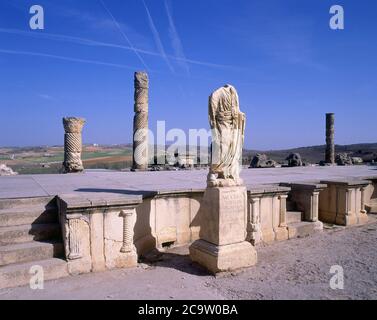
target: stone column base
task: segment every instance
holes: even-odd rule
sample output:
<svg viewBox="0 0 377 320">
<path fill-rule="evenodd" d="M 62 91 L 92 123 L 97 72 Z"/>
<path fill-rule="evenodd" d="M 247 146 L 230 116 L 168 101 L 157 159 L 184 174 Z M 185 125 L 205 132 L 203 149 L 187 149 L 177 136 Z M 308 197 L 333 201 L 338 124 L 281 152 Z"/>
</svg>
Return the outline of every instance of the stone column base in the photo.
<svg viewBox="0 0 377 320">
<path fill-rule="evenodd" d="M 280 241 L 287 240 L 289 238 L 288 235 L 288 230 L 286 226 L 284 227 L 279 227 L 275 229 L 275 239 L 276 241 Z"/>
<path fill-rule="evenodd" d="M 230 271 L 255 265 L 257 262 L 257 254 L 255 249 L 248 241 L 224 245 L 216 245 L 204 240 L 196 240 L 190 247 L 190 258 L 204 267 L 214 274 L 220 272 Z"/>
<path fill-rule="evenodd" d="M 323 223 L 319 221 L 313 222 L 303 221 L 296 223 L 288 224 L 288 227 L 289 239 L 297 238 L 301 238 L 309 236 L 317 232 L 321 232 L 323 229 Z"/>
<path fill-rule="evenodd" d="M 107 266 L 109 269 L 114 268 L 127 268 L 136 267 L 137 265 L 138 258 L 137 254 L 135 250 L 130 251 L 132 252 L 122 253 L 115 259 L 113 263 L 107 265 Z"/>
<path fill-rule="evenodd" d="M 366 213 L 363 213 L 361 212 L 357 215 L 353 215 L 355 214 L 350 215 L 346 214 L 337 216 L 335 220 L 335 224 L 347 226 L 362 224 L 364 224 L 368 222 L 368 217 Z"/>
</svg>

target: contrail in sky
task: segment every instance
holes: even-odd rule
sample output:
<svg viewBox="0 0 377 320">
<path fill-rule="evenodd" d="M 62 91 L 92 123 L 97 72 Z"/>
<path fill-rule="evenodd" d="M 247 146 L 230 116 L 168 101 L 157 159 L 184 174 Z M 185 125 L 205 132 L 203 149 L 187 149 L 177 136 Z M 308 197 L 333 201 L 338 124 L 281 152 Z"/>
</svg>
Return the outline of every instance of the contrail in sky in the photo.
<svg viewBox="0 0 377 320">
<path fill-rule="evenodd" d="M 48 33 L 45 32 L 41 33 L 37 33 L 29 31 L 25 31 L 16 29 L 12 29 L 0 28 L 0 33 L 5 33 L 18 35 L 51 40 L 54 41 L 68 42 L 88 46 L 93 46 L 113 48 L 131 51 L 134 51 L 148 55 L 162 57 L 160 53 L 150 51 L 128 46 L 105 42 L 98 41 L 89 39 L 71 36 L 58 34 Z M 188 63 L 198 65 L 214 68 L 225 69 L 241 69 L 234 66 L 217 64 L 184 58 L 167 55 L 168 58 L 171 59 Z"/>
<path fill-rule="evenodd" d="M 144 0 L 142 0 L 142 2 L 145 8 L 147 15 L 150 27 L 152 32 L 158 49 L 161 55 L 164 59 L 169 68 L 172 73 L 175 73 L 174 69 L 169 60 L 164 49 L 159 33 L 156 27 L 152 18 L 149 10 Z"/>
<path fill-rule="evenodd" d="M 171 11 L 169 7 L 168 2 L 167 0 L 164 1 L 165 7 L 165 8 L 169 23 L 169 29 L 170 37 L 172 42 L 172 46 L 174 49 L 176 56 L 176 57 L 181 58 L 180 63 L 185 70 L 187 75 L 189 75 L 190 74 L 189 67 L 186 61 L 187 60 L 184 53 L 182 43 L 177 31 L 175 25 Z"/>
<path fill-rule="evenodd" d="M 122 35 L 127 42 L 130 47 L 134 52 L 141 62 L 146 69 L 148 72 L 149 70 L 149 68 L 137 50 L 136 50 L 126 34 L 122 29 L 117 21 L 111 12 L 107 7 L 103 1 L 104 0 L 99 0 L 104 8 L 110 16 L 116 26 L 119 30 Z"/>
<path fill-rule="evenodd" d="M 99 65 L 114 67 L 119 68 L 135 70 L 135 67 L 119 64 L 109 63 L 100 61 L 83 59 L 68 57 L 64 56 L 47 54 L 43 53 L 27 51 L 11 50 L 5 49 L 1 49 L 0 47 L 0 53 L 13 54 L 18 55 L 22 55 L 35 56 L 51 58 L 57 59 L 74 62 L 85 63 Z"/>
</svg>

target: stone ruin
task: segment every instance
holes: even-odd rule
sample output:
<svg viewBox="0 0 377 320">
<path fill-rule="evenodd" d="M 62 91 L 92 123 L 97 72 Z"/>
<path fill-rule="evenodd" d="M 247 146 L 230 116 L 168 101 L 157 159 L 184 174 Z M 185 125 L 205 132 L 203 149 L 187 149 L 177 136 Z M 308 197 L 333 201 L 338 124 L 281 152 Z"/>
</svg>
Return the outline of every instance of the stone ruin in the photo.
<svg viewBox="0 0 377 320">
<path fill-rule="evenodd" d="M 335 151 L 334 136 L 335 130 L 334 125 L 335 121 L 335 117 L 334 113 L 327 113 L 326 116 L 326 146 L 325 159 L 325 163 L 331 165 L 335 164 Z"/>
<path fill-rule="evenodd" d="M 149 84 L 149 80 L 147 72 L 135 72 L 134 77 L 134 107 L 133 136 L 133 170 L 148 170 L 148 124 Z"/>
<path fill-rule="evenodd" d="M 366 212 L 377 212 L 377 176 L 361 179 L 343 179 L 284 183 L 265 185 L 245 186 L 239 175 L 246 117 L 240 110 L 237 92 L 234 87 L 227 85 L 217 90 L 211 95 L 209 104 L 211 128 L 221 133 L 214 138 L 217 162 L 212 159 L 205 189 L 176 189 L 145 193 L 133 190 L 132 194 L 125 194 L 120 197 L 74 194 L 55 194 L 48 197 L 21 199 L 0 199 L 0 217 L 0 226 L 16 232 L 3 236 L 4 246 L 10 253 L 5 260 L 0 260 L 0 266 L 5 265 L 6 271 L 0 272 L 0 288 L 29 284 L 31 263 L 51 263 L 51 259 L 63 254 L 64 260 L 59 259 L 46 270 L 46 280 L 65 276 L 110 269 L 136 266 L 140 256 L 156 248 L 163 248 L 166 243 L 176 245 L 190 245 L 190 257 L 213 273 L 251 266 L 257 262 L 257 253 L 253 245 L 307 236 L 323 229 L 322 222 L 347 226 L 366 223 L 368 219 Z M 66 133 L 65 146 L 65 165 L 81 169 L 81 131 L 84 121 L 78 118 L 65 118 L 63 121 Z M 46 210 L 55 217 L 49 228 L 60 227 L 62 241 L 57 243 L 46 234 L 43 244 L 35 239 L 35 234 L 26 229 L 24 234 L 19 233 L 19 218 L 26 227 L 47 214 Z M 19 255 L 10 249 L 18 240 L 26 241 L 27 245 Z M 18 205 L 21 214 L 15 215 L 9 210 Z M 18 263 L 18 269 L 6 268 Z M 6 166 L 4 172 L 10 172 Z M 221 130 L 225 127 L 231 130 Z M 47 240 L 53 240 L 51 245 Z M 42 251 L 43 257 L 38 256 Z"/>
<path fill-rule="evenodd" d="M 273 160 L 268 158 L 268 156 L 264 154 L 259 154 L 258 152 L 253 158 L 250 164 L 249 168 L 272 168 L 276 167 L 277 163 Z"/>
<path fill-rule="evenodd" d="M 301 155 L 298 153 L 291 153 L 286 159 L 288 162 L 288 167 L 299 167 L 304 165 L 303 160 L 302 162 Z"/>
<path fill-rule="evenodd" d="M 14 172 L 11 168 L 4 164 L 0 164 L 0 176 L 8 176 L 17 175 L 17 172 Z"/>
<path fill-rule="evenodd" d="M 357 157 L 353 156 L 352 158 L 351 156 L 352 162 L 354 165 L 362 164 L 364 162 L 362 158 L 363 157 Z"/>
<path fill-rule="evenodd" d="M 80 172 L 84 170 L 83 164 L 81 159 L 82 147 L 82 129 L 85 123 L 85 119 L 81 118 L 71 117 L 63 118 L 63 124 L 65 132 L 64 139 L 64 153 L 63 172 L 65 173 Z"/>
<path fill-rule="evenodd" d="M 338 153 L 336 156 L 335 160 L 336 164 L 340 166 L 353 165 L 353 162 L 351 156 L 347 153 Z"/>
</svg>

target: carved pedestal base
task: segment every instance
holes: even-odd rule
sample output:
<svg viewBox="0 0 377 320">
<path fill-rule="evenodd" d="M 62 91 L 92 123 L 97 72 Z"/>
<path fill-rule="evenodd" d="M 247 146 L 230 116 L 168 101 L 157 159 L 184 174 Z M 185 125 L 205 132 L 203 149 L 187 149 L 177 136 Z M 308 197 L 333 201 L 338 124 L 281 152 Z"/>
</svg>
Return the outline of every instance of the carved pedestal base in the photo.
<svg viewBox="0 0 377 320">
<path fill-rule="evenodd" d="M 196 240 L 190 247 L 190 256 L 192 260 L 203 266 L 211 272 L 215 273 L 227 271 L 231 271 L 236 269 L 243 268 L 255 265 L 257 261 L 257 254 L 255 249 L 250 243 L 246 241 L 238 243 L 219 246 L 203 240 Z"/>
<path fill-rule="evenodd" d="M 249 242 L 245 241 L 246 237 L 247 209 L 247 196 L 246 187 L 242 186 L 236 186 L 232 187 L 215 187 L 207 188 L 204 195 L 200 210 L 201 218 L 200 240 L 195 241 L 190 247 L 190 256 L 192 260 L 199 263 L 213 273 L 224 271 L 229 271 L 254 265 L 257 260 L 257 255 L 255 249 Z"/>
</svg>

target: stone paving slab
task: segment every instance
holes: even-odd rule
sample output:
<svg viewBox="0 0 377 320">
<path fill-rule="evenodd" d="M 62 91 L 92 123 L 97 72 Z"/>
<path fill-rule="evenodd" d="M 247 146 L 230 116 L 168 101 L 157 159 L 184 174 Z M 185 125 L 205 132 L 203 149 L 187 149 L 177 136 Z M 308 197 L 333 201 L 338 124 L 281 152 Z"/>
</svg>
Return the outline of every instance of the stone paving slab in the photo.
<svg viewBox="0 0 377 320">
<path fill-rule="evenodd" d="M 137 299 L 141 300 L 158 299 L 278 299 L 299 299 L 303 300 L 320 299 L 332 300 L 349 299 L 377 299 L 377 250 L 375 249 L 377 232 L 376 216 L 370 216 L 369 224 L 347 228 L 328 228 L 309 237 L 293 239 L 257 247 L 259 261 L 255 266 L 235 272 L 222 274 L 215 277 L 209 274 L 202 268 L 190 260 L 187 247 L 175 247 L 161 252 L 157 259 L 146 259 L 135 268 L 109 270 L 104 272 L 89 273 L 45 282 L 43 290 L 33 290 L 28 286 L 0 290 L 0 300 L 21 299 L 35 300 L 44 299 L 65 299 L 69 300 L 96 299 L 116 300 L 121 299 Z M 340 265 L 344 268 L 345 281 L 343 290 L 332 290 L 329 284 L 333 275 L 329 271 L 333 265 Z"/>
<path fill-rule="evenodd" d="M 206 178 L 208 170 L 201 170 L 164 171 L 148 172 L 124 172 L 88 170 L 82 173 L 74 174 L 56 174 L 24 175 L 0 177 L 0 199 L 9 198 L 20 198 L 46 196 L 54 196 L 60 194 L 74 194 L 89 197 L 98 196 L 102 197 L 109 195 L 113 196 L 136 195 L 176 190 L 178 191 L 203 190 L 206 186 Z M 360 166 L 338 167 L 309 167 L 287 168 L 249 169 L 242 169 L 241 176 L 249 188 L 264 184 L 270 184 L 308 181 L 356 179 L 377 176 L 377 166 Z"/>
</svg>

